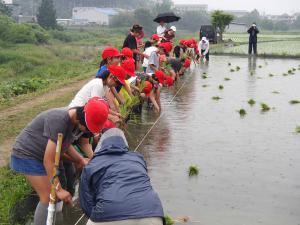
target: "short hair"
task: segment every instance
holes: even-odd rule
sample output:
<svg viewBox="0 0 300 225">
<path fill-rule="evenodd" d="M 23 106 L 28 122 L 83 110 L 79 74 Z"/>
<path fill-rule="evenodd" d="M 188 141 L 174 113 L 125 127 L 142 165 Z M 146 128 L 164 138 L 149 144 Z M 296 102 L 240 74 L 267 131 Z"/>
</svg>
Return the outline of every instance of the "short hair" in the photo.
<svg viewBox="0 0 300 225">
<path fill-rule="evenodd" d="M 134 24 L 131 29 L 131 32 L 141 32 L 143 29 L 143 27 L 138 24 Z"/>
</svg>

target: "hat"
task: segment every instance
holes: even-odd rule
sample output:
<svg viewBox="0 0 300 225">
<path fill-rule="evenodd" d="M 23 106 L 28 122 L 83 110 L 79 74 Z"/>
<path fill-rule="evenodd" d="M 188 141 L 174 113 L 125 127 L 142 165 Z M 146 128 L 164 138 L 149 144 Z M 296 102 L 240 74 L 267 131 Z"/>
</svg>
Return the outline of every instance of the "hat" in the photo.
<svg viewBox="0 0 300 225">
<path fill-rule="evenodd" d="M 109 57 L 118 57 L 122 56 L 116 48 L 110 47 L 108 47 L 104 49 L 102 53 L 102 59 L 104 59 L 104 60 L 108 58 Z"/>
<path fill-rule="evenodd" d="M 110 65 L 108 68 L 108 69 L 112 75 L 114 75 L 123 86 L 125 83 L 126 72 L 125 71 L 121 66 L 114 65 Z"/>
<path fill-rule="evenodd" d="M 171 52 L 173 47 L 171 42 L 165 42 L 161 43 L 157 46 L 163 48 L 164 48 L 164 49 L 167 53 Z"/>
<path fill-rule="evenodd" d="M 102 130 L 105 129 L 109 129 L 117 127 L 116 126 L 112 121 L 108 120 L 106 120 L 102 128 Z"/>
<path fill-rule="evenodd" d="M 147 81 L 145 81 L 144 84 L 143 92 L 144 92 L 146 96 L 149 96 L 152 90 L 153 86 L 151 82 Z"/>
<path fill-rule="evenodd" d="M 191 63 L 190 59 L 186 58 L 184 62 L 184 66 L 185 68 L 189 68 Z"/>
<path fill-rule="evenodd" d="M 185 45 L 186 40 L 182 39 L 178 42 L 180 43 L 178 44 Z"/>
<path fill-rule="evenodd" d="M 155 73 L 155 75 L 157 78 L 159 82 L 159 83 L 163 84 L 164 82 L 165 75 L 164 72 L 163 72 L 159 70 L 158 69 Z"/>
<path fill-rule="evenodd" d="M 109 109 L 108 104 L 102 99 L 98 97 L 92 97 L 87 103 L 84 107 L 85 116 L 85 120 L 88 130 L 93 133 L 99 133 L 101 130 L 108 117 L 108 113 Z"/>
<path fill-rule="evenodd" d="M 143 28 L 143 27 L 138 24 L 134 24 L 131 29 L 132 32 L 141 32 Z"/>
<path fill-rule="evenodd" d="M 160 40 L 160 38 L 157 34 L 153 34 L 151 37 L 153 40 L 158 41 Z"/>
<path fill-rule="evenodd" d="M 177 30 L 175 26 L 171 26 L 170 29 L 174 31 L 175 33 L 176 31 Z"/>
<path fill-rule="evenodd" d="M 204 35 L 204 38 L 203 36 L 201 40 L 203 41 L 207 41 L 206 37 Z"/>
<path fill-rule="evenodd" d="M 166 86 L 171 87 L 169 86 L 173 86 L 174 82 L 174 79 L 170 76 L 166 76 L 165 78 L 165 82 Z"/>
<path fill-rule="evenodd" d="M 128 147 L 128 143 L 125 136 L 123 131 L 118 128 L 110 128 L 102 135 L 94 152 L 95 153 L 96 153 L 102 150 L 107 149 L 105 148 L 109 146 L 106 146 L 105 141 L 110 138 L 113 137 L 119 137 L 123 139 L 125 145 Z M 109 142 L 110 146 L 109 145 L 110 149 L 114 149 L 112 148 L 116 146 L 113 146 L 111 144 L 111 142 Z"/>
<path fill-rule="evenodd" d="M 121 54 L 128 58 L 133 58 L 133 53 L 131 49 L 127 47 L 125 47 L 121 50 Z"/>
<path fill-rule="evenodd" d="M 126 74 L 130 75 L 131 76 L 135 76 L 135 63 L 134 59 L 128 58 L 130 59 L 123 60 L 121 64 L 121 67 L 125 70 Z"/>
</svg>

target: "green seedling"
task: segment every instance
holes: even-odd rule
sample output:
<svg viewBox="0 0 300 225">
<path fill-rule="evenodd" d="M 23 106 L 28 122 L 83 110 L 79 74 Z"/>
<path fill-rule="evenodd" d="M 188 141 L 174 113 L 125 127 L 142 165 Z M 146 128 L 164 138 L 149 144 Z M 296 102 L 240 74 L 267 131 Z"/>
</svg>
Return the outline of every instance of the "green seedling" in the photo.
<svg viewBox="0 0 300 225">
<path fill-rule="evenodd" d="M 231 66 L 231 63 L 229 61 L 228 66 Z"/>
<path fill-rule="evenodd" d="M 238 66 L 236 66 L 236 70 L 239 71 L 240 69 L 240 67 Z"/>
<path fill-rule="evenodd" d="M 259 65 L 259 68 L 262 68 L 262 65 Z"/>
<path fill-rule="evenodd" d="M 219 88 L 221 90 L 225 89 L 224 88 L 224 86 L 223 85 L 219 85 L 218 89 Z"/>
<path fill-rule="evenodd" d="M 269 76 L 269 77 L 273 77 L 274 75 L 270 73 Z"/>
<path fill-rule="evenodd" d="M 202 75 L 202 79 L 207 79 L 207 76 L 206 75 Z"/>
<path fill-rule="evenodd" d="M 204 72 L 201 74 L 205 75 L 208 73 Z"/>
<path fill-rule="evenodd" d="M 189 176 L 193 176 L 198 175 L 199 171 L 198 167 L 194 165 L 191 165 L 189 168 Z"/>
<path fill-rule="evenodd" d="M 165 218 L 166 225 L 172 225 L 176 222 L 173 220 L 174 219 L 169 216 L 169 215 L 165 215 L 164 219 Z"/>
<path fill-rule="evenodd" d="M 252 72 L 251 70 L 250 75 L 253 76 L 254 74 L 253 70 Z"/>
<path fill-rule="evenodd" d="M 300 133 L 300 126 L 297 126 L 295 129 L 296 134 L 297 133 Z"/>
<path fill-rule="evenodd" d="M 283 73 L 283 76 L 288 76 L 288 74 L 287 73 Z"/>
<path fill-rule="evenodd" d="M 235 70 L 234 69 L 230 69 L 230 72 L 235 72 Z"/>
<path fill-rule="evenodd" d="M 299 100 L 290 100 L 289 103 L 292 104 L 299 104 L 300 102 Z"/>
<path fill-rule="evenodd" d="M 276 91 L 271 92 L 274 94 L 279 94 L 281 92 Z"/>
<path fill-rule="evenodd" d="M 202 85 L 202 87 L 206 88 L 207 87 L 210 85 Z"/>
<path fill-rule="evenodd" d="M 256 101 L 252 99 L 249 99 L 248 102 L 249 105 L 252 106 L 256 103 Z"/>
<path fill-rule="evenodd" d="M 288 71 L 288 74 L 293 74 L 293 72 L 290 68 Z"/>
<path fill-rule="evenodd" d="M 292 68 L 293 71 L 296 71 L 296 68 Z"/>
<path fill-rule="evenodd" d="M 232 80 L 230 78 L 226 77 L 225 76 L 224 80 L 227 81 Z"/>
<path fill-rule="evenodd" d="M 217 101 L 223 98 L 220 98 L 222 97 L 217 96 L 213 96 L 212 99 Z"/>
<path fill-rule="evenodd" d="M 265 103 L 261 103 L 261 111 L 265 112 L 270 110 L 270 107 Z"/>
<path fill-rule="evenodd" d="M 239 112 L 240 116 L 245 116 L 247 113 L 245 109 L 241 109 L 237 112 Z"/>
</svg>

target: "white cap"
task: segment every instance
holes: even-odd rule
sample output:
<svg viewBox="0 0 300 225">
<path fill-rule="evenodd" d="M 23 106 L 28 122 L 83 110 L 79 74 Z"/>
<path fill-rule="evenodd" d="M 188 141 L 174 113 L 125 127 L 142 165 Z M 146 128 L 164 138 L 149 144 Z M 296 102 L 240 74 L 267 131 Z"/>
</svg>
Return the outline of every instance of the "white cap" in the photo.
<svg viewBox="0 0 300 225">
<path fill-rule="evenodd" d="M 251 25 L 253 26 L 257 27 L 256 26 L 255 22 L 254 24 Z"/>
<path fill-rule="evenodd" d="M 203 41 L 207 41 L 206 37 L 202 37 L 201 41 L 202 40 Z"/>
<path fill-rule="evenodd" d="M 175 33 L 176 31 L 177 30 L 175 26 L 171 26 L 170 29 L 174 31 Z"/>
</svg>

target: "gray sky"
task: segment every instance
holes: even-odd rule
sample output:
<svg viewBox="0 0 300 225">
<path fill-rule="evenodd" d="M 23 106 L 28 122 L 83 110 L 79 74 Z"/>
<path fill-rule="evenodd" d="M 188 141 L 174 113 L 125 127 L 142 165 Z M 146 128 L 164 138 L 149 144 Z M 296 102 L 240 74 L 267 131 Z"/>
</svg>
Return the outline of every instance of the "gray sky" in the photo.
<svg viewBox="0 0 300 225">
<path fill-rule="evenodd" d="M 194 3 L 207 4 L 210 11 L 211 9 L 238 10 L 246 10 L 250 11 L 254 9 L 255 8 L 259 10 L 260 12 L 264 12 L 268 14 L 278 14 L 287 13 L 292 14 L 290 13 L 300 12 L 300 0 L 238 0 L 240 1 L 234 0 L 173 0 L 174 3 Z"/>
</svg>

